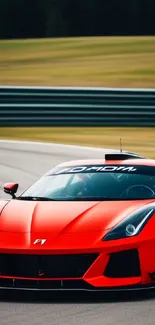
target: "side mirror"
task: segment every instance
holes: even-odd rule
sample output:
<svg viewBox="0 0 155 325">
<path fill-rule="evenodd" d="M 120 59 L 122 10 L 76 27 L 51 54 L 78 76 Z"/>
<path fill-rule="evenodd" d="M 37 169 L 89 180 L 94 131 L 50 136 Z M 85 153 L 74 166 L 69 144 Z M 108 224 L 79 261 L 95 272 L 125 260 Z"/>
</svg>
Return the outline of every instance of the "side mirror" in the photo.
<svg viewBox="0 0 155 325">
<path fill-rule="evenodd" d="M 19 185 L 16 183 L 5 183 L 3 189 L 4 187 L 4 192 L 11 195 L 13 199 L 16 198 L 15 193 L 17 192 L 18 188 Z"/>
</svg>

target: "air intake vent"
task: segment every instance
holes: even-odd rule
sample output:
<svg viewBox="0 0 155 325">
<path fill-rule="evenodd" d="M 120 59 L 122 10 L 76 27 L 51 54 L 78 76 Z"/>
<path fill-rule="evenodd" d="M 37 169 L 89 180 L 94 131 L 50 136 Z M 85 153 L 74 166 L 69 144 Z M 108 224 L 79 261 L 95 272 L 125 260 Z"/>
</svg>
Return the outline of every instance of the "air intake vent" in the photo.
<svg viewBox="0 0 155 325">
<path fill-rule="evenodd" d="M 141 275 L 140 265 L 138 251 L 135 249 L 130 250 L 122 251 L 110 254 L 110 258 L 104 273 L 105 276 L 111 278 L 120 278 L 137 277 Z"/>
<path fill-rule="evenodd" d="M 29 255 L 7 254 L 0 254 L 0 272 L 2 276 L 20 277 L 33 278 L 75 278 L 82 277 L 92 264 L 98 256 L 97 252 L 90 254 L 85 254 L 63 255 Z"/>
</svg>

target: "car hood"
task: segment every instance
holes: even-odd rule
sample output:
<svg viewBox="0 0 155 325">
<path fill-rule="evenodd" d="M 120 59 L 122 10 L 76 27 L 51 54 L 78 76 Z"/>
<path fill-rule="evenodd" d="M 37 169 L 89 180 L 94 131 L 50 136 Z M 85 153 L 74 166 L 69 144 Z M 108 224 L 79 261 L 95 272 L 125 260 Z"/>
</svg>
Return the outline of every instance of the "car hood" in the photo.
<svg viewBox="0 0 155 325">
<path fill-rule="evenodd" d="M 151 201 L 152 200 L 140 201 L 119 201 L 85 202 L 55 202 L 41 202 L 12 200 L 3 205 L 3 210 L 1 207 L 0 224 L 0 232 L 21 233 L 36 233 L 65 234 L 90 232 L 103 230 L 106 232 L 135 210 Z"/>
</svg>

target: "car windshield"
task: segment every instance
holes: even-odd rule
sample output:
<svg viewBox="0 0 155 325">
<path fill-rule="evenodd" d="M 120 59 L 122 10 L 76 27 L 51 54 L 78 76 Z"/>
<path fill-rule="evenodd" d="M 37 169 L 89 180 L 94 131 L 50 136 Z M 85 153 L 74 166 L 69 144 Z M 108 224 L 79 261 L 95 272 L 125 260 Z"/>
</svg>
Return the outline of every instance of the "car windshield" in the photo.
<svg viewBox="0 0 155 325">
<path fill-rule="evenodd" d="M 83 166 L 61 167 L 54 169 L 35 183 L 17 199 L 30 199 L 70 201 L 84 201 L 91 200 L 89 201 L 106 200 L 138 200 L 151 199 L 155 198 L 155 167 L 151 166 L 111 165 L 100 165 L 94 166 Z"/>
</svg>

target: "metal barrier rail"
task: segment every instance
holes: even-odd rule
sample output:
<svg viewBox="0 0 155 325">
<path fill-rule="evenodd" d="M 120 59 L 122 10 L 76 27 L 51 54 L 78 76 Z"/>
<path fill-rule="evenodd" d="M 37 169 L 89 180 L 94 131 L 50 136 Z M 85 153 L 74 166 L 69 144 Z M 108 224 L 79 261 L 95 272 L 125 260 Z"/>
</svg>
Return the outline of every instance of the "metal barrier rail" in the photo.
<svg viewBox="0 0 155 325">
<path fill-rule="evenodd" d="M 7 126 L 155 126 L 155 89 L 127 89 L 95 88 L 80 88 L 34 87 L 2 87 L 0 89 L 0 127 Z"/>
</svg>

